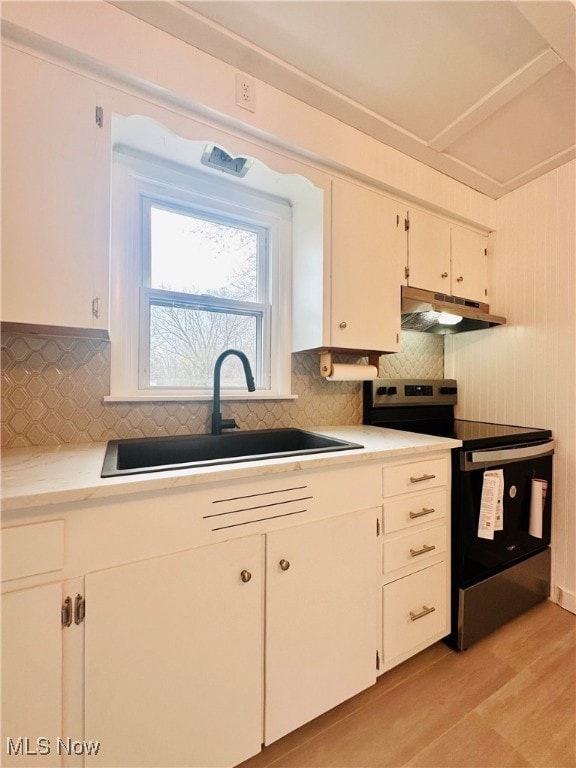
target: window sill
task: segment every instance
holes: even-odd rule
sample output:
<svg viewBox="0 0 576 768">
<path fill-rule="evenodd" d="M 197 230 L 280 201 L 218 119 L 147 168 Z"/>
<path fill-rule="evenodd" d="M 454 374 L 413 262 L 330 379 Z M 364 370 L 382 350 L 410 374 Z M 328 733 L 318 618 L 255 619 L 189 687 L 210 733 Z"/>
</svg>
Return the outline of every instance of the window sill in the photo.
<svg viewBox="0 0 576 768">
<path fill-rule="evenodd" d="M 208 402 L 213 400 L 213 393 L 183 394 L 167 394 L 159 393 L 149 394 L 135 393 L 137 394 L 119 395 L 112 395 L 104 396 L 103 403 L 110 403 L 145 402 L 152 403 L 175 402 Z M 250 393 L 246 392 L 230 393 L 222 392 L 220 396 L 221 401 L 252 401 L 275 400 L 293 400 L 298 399 L 298 395 L 294 394 L 270 393 Z"/>
</svg>

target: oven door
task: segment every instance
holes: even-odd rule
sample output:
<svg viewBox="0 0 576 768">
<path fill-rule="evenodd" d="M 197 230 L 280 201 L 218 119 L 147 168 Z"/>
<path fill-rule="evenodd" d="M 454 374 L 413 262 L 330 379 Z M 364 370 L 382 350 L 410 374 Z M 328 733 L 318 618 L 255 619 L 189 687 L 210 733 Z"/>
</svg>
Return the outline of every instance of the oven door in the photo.
<svg viewBox="0 0 576 768">
<path fill-rule="evenodd" d="M 505 569 L 512 564 L 547 547 L 550 542 L 552 491 L 552 456 L 554 449 L 553 440 L 540 443 L 494 449 L 464 450 L 454 451 L 452 515 L 453 519 L 453 576 L 459 588 L 469 586 Z M 478 532 L 484 473 L 488 469 L 502 469 L 504 479 L 503 510 L 503 530 L 494 531 L 494 539 L 479 538 Z M 532 479 L 546 480 L 547 489 L 542 512 L 542 536 L 534 536 L 529 533 L 531 500 L 533 489 Z"/>
</svg>

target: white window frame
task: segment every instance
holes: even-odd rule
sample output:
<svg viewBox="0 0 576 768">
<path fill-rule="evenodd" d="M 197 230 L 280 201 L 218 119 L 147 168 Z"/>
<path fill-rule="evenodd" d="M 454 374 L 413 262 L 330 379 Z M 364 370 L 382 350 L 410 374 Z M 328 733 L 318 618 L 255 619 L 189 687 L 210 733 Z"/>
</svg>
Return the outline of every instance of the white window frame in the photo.
<svg viewBox="0 0 576 768">
<path fill-rule="evenodd" d="M 266 232 L 269 257 L 267 274 L 261 276 L 268 282 L 268 305 L 254 304 L 254 310 L 263 310 L 263 321 L 269 328 L 263 339 L 262 355 L 265 362 L 254 394 L 242 389 L 222 388 L 222 399 L 250 399 L 291 398 L 291 267 L 292 233 L 291 208 L 288 202 L 248 187 L 245 179 L 241 184 L 202 173 L 122 148 L 114 153 L 112 173 L 111 292 L 111 392 L 108 401 L 130 401 L 203 400 L 212 398 L 212 388 L 149 387 L 142 371 L 142 360 L 150 354 L 143 346 L 150 328 L 146 325 L 147 297 L 154 295 L 144 270 L 148 268 L 143 255 L 149 246 L 146 241 L 148 230 L 144 225 L 143 200 L 150 200 L 173 209 L 204 212 L 207 216 L 253 226 Z M 206 305 L 214 306 L 216 302 L 201 296 Z M 228 306 L 232 312 L 241 308 L 230 301 Z M 183 301 L 190 302 L 192 294 L 182 294 Z M 249 303 L 240 303 L 245 311 Z"/>
</svg>

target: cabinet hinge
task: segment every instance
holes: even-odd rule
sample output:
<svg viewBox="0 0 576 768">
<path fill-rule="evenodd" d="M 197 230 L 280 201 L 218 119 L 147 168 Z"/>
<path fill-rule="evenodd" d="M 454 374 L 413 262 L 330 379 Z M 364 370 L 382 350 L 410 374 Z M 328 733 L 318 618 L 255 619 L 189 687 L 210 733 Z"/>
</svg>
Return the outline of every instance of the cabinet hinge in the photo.
<svg viewBox="0 0 576 768">
<path fill-rule="evenodd" d="M 84 621 L 85 617 L 85 598 L 78 593 L 75 598 L 74 611 L 74 619 L 76 625 L 80 624 Z"/>
<path fill-rule="evenodd" d="M 399 225 L 400 221 L 400 217 L 398 214 L 397 216 L 397 228 Z"/>
<path fill-rule="evenodd" d="M 487 248 L 484 249 L 484 253 L 487 257 Z"/>
<path fill-rule="evenodd" d="M 67 627 L 71 626 L 72 620 L 73 611 L 72 604 L 72 600 L 70 596 L 67 596 L 64 600 L 61 609 L 61 622 L 63 627 Z"/>
<path fill-rule="evenodd" d="M 376 669 L 379 670 L 380 670 L 380 657 L 378 649 L 376 652 Z"/>
<path fill-rule="evenodd" d="M 410 270 L 408 266 L 405 266 L 405 279 L 408 279 L 410 275 Z"/>
<path fill-rule="evenodd" d="M 97 320 L 100 316 L 101 308 L 101 300 L 99 297 L 95 297 L 92 301 L 92 314 Z"/>
<path fill-rule="evenodd" d="M 103 107 L 101 106 L 96 106 L 95 113 L 95 120 L 98 127 L 102 128 L 104 123 L 104 116 Z"/>
<path fill-rule="evenodd" d="M 405 231 L 409 231 L 410 226 L 410 222 L 408 218 L 405 218 L 404 223 L 404 225 Z"/>
<path fill-rule="evenodd" d="M 380 521 L 377 517 L 376 522 L 376 534 L 378 538 L 380 535 L 381 528 L 380 523 Z"/>
</svg>

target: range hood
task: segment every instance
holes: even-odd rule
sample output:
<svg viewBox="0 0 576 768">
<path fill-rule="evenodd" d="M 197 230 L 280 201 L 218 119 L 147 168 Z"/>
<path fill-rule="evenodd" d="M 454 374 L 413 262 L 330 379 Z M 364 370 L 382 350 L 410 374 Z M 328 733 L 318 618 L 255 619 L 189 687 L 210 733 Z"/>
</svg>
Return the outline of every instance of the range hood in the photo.
<svg viewBox="0 0 576 768">
<path fill-rule="evenodd" d="M 401 310 L 402 316 L 401 326 L 403 330 L 409 330 L 440 334 L 451 334 L 484 329 L 507 323 L 505 318 L 489 314 L 489 305 L 479 302 L 416 288 L 403 286 Z"/>
</svg>

